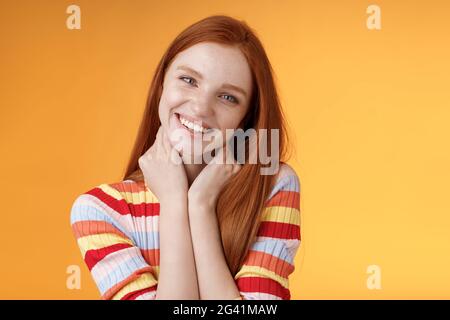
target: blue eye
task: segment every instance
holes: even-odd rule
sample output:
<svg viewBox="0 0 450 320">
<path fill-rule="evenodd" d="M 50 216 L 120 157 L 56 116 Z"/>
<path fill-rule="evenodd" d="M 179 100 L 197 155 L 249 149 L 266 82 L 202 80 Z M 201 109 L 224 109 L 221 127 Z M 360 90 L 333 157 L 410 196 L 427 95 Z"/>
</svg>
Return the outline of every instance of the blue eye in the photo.
<svg viewBox="0 0 450 320">
<path fill-rule="evenodd" d="M 234 96 L 228 95 L 224 95 L 222 96 L 231 98 L 231 100 L 229 99 L 225 99 L 233 103 L 237 103 L 236 104 L 239 102 Z"/>
<path fill-rule="evenodd" d="M 196 81 L 194 78 L 186 76 L 182 76 L 178 78 L 186 83 L 191 85 L 195 85 Z M 231 95 L 224 94 L 223 97 L 227 97 L 224 99 L 234 104 L 238 104 L 239 103 L 238 99 Z"/>
<path fill-rule="evenodd" d="M 195 79 L 194 79 L 190 77 L 182 76 L 178 79 L 180 79 L 185 82 L 192 85 L 195 83 Z M 185 79 L 190 80 L 192 80 L 192 82 L 185 81 Z"/>
</svg>

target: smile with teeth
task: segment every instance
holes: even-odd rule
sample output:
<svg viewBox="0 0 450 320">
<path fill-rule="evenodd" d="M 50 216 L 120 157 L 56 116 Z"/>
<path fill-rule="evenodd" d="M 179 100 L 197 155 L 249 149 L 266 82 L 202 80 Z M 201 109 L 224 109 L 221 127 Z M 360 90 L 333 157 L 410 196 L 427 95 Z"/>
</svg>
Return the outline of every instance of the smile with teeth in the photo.
<svg viewBox="0 0 450 320">
<path fill-rule="evenodd" d="M 190 121 L 184 118 L 180 115 L 179 116 L 180 122 L 186 127 L 191 130 L 195 132 L 201 133 L 205 133 L 209 131 L 209 129 L 203 127 L 203 126 L 193 123 Z"/>
</svg>

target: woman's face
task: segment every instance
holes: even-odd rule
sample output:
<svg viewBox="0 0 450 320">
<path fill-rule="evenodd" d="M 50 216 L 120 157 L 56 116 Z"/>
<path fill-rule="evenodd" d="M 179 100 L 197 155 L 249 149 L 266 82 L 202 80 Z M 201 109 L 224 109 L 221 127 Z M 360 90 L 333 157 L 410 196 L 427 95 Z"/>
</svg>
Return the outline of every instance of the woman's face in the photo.
<svg viewBox="0 0 450 320">
<path fill-rule="evenodd" d="M 244 55 L 238 48 L 210 42 L 201 42 L 179 53 L 173 60 L 166 72 L 163 84 L 163 90 L 159 105 L 159 115 L 162 126 L 170 138 L 172 146 L 182 153 L 187 151 L 192 155 L 194 139 L 199 139 L 203 152 L 210 143 L 201 138 L 202 134 L 206 136 L 221 133 L 224 140 L 226 136 L 224 130 L 242 128 L 242 122 L 248 110 L 252 91 L 252 81 L 251 70 Z"/>
</svg>

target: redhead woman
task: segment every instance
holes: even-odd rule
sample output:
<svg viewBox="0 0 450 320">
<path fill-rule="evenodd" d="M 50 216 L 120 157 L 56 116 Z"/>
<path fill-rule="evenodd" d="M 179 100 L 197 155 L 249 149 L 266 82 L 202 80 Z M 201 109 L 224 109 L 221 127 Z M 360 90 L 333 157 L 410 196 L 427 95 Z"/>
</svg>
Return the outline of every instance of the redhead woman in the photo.
<svg viewBox="0 0 450 320">
<path fill-rule="evenodd" d="M 227 16 L 210 16 L 189 26 L 174 39 L 158 64 L 151 85 L 146 106 L 131 156 L 122 181 L 101 184 L 78 196 L 72 207 L 71 224 L 83 258 L 100 292 L 102 299 L 266 299 L 290 299 L 289 277 L 294 270 L 294 259 L 300 246 L 300 183 L 296 172 L 285 163 L 289 148 L 283 116 L 270 63 L 260 41 L 246 23 Z M 226 135 L 229 130 L 257 133 L 258 150 L 270 149 L 270 162 L 276 161 L 276 171 L 262 173 L 267 161 L 250 161 L 251 155 L 257 153 L 251 139 L 240 140 L 244 148 L 228 143 L 238 137 Z M 212 161 L 207 161 L 205 156 L 210 150 Z"/>
</svg>

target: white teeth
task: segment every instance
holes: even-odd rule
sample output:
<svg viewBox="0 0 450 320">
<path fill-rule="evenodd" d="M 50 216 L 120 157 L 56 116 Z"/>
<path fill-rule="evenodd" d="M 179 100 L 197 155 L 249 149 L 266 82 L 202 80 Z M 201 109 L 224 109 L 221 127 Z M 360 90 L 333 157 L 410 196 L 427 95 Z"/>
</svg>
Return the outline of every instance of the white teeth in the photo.
<svg viewBox="0 0 450 320">
<path fill-rule="evenodd" d="M 182 117 L 181 118 L 181 114 L 179 117 L 181 123 L 190 129 L 196 132 L 206 133 L 209 130 L 205 128 L 204 127 L 197 124 L 195 124 Z"/>
</svg>

